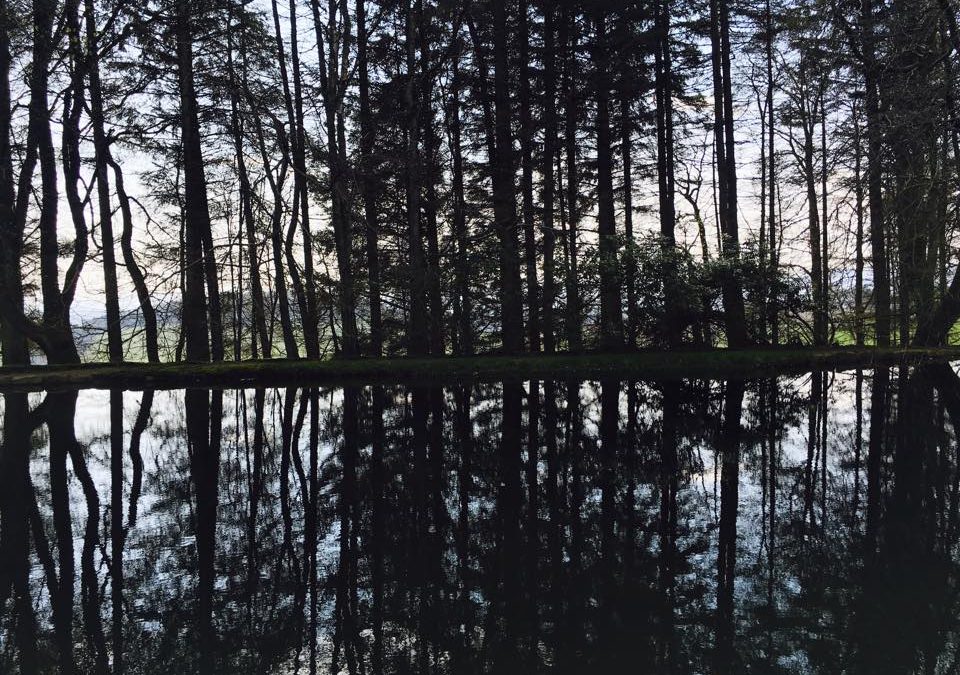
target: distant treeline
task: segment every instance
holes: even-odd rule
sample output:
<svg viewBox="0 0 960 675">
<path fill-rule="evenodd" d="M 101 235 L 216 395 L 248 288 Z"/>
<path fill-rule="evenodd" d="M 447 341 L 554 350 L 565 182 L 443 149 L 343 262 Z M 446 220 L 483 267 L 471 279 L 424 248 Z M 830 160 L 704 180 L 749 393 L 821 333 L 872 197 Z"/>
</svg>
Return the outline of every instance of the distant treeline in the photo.
<svg viewBox="0 0 960 675">
<path fill-rule="evenodd" d="M 957 105 L 960 35 L 955 0 L 693 0 L 609 1 L 317 0 L 0 0 L 0 321 L 4 364 L 26 363 L 35 347 L 52 363 L 90 358 L 204 361 L 250 357 L 616 350 L 640 346 L 868 343 L 940 345 L 960 316 L 960 284 L 954 252 L 960 201 L 960 112 Z M 101 354 L 78 348 L 75 299 L 102 298 L 107 348 Z"/>
</svg>

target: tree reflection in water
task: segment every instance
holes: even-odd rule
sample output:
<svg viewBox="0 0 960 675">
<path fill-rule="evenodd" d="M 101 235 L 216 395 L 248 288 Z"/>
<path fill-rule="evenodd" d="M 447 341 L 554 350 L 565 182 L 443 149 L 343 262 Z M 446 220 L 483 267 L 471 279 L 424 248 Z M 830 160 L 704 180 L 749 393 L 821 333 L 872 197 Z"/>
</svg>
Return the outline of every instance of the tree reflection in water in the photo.
<svg viewBox="0 0 960 675">
<path fill-rule="evenodd" d="M 369 673 L 600 672 L 629 667 L 640 672 L 945 673 L 957 670 L 960 621 L 960 469 L 954 424 L 960 419 L 960 378 L 946 366 L 800 376 L 764 381 L 579 382 L 565 381 L 297 390 L 5 393 L 0 476 L 0 672 L 122 673 Z"/>
</svg>

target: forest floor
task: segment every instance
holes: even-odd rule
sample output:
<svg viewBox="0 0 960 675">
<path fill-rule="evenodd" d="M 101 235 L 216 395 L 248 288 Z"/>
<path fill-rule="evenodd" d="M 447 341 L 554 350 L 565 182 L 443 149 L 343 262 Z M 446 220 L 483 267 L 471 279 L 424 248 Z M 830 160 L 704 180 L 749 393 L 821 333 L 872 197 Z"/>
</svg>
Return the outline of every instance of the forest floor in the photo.
<svg viewBox="0 0 960 675">
<path fill-rule="evenodd" d="M 87 364 L 71 366 L 0 367 L 0 390 L 36 391 L 50 389 L 109 388 L 136 389 L 199 387 L 225 388 L 294 385 L 350 385 L 399 383 L 434 384 L 511 379 L 621 379 L 740 378 L 749 379 L 817 370 L 845 370 L 878 366 L 960 360 L 960 347 L 930 348 L 875 348 L 871 347 L 789 348 L 776 348 L 654 351 L 650 350 L 610 354 L 579 354 L 453 357 L 336 359 L 317 361 L 283 359 L 216 363 L 162 363 Z"/>
</svg>

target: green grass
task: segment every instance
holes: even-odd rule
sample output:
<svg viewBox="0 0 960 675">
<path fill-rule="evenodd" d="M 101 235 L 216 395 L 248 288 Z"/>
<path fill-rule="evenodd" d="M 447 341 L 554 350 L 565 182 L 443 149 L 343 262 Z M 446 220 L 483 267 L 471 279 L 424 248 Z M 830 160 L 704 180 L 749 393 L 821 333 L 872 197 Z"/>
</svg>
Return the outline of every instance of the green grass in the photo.
<svg viewBox="0 0 960 675">
<path fill-rule="evenodd" d="M 382 383 L 448 383 L 464 381 L 493 381 L 512 378 L 534 379 L 647 378 L 671 379 L 695 377 L 761 377 L 782 373 L 869 367 L 882 363 L 960 360 L 960 348 L 894 349 L 837 347 L 829 348 L 778 348 L 739 350 L 707 350 L 645 351 L 617 354 L 547 355 L 364 359 L 250 361 L 194 364 L 180 363 L 150 364 L 138 363 L 0 368 L 0 390 L 40 390 L 54 388 L 117 388 L 132 389 L 198 387 L 236 387 L 323 384 L 332 385 Z"/>
<path fill-rule="evenodd" d="M 857 343 L 854 331 L 854 324 L 852 319 L 847 319 L 839 323 L 833 336 L 833 341 L 840 346 L 853 346 Z M 864 319 L 865 342 L 867 346 L 874 346 L 875 330 L 875 323 L 872 315 L 866 315 Z M 947 346 L 960 346 L 960 320 L 958 320 L 949 331 L 946 341 Z M 895 320 L 891 325 L 891 340 L 896 344 L 899 340 L 899 328 Z M 911 336 L 915 333 L 918 324 L 914 320 L 910 325 Z"/>
</svg>

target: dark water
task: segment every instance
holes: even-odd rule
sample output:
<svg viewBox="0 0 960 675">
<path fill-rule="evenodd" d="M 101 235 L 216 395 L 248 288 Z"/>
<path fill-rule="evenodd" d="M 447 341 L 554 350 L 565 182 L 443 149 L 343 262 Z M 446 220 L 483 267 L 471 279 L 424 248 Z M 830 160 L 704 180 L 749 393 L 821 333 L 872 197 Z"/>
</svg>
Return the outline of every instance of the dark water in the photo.
<svg viewBox="0 0 960 675">
<path fill-rule="evenodd" d="M 0 671 L 112 673 L 708 673 L 954 673 L 960 657 L 960 470 L 955 425 L 960 417 L 960 378 L 947 368 L 815 374 L 759 381 L 535 382 L 426 387 L 4 394 L 1 482 L 3 568 L 0 586 Z"/>
</svg>

